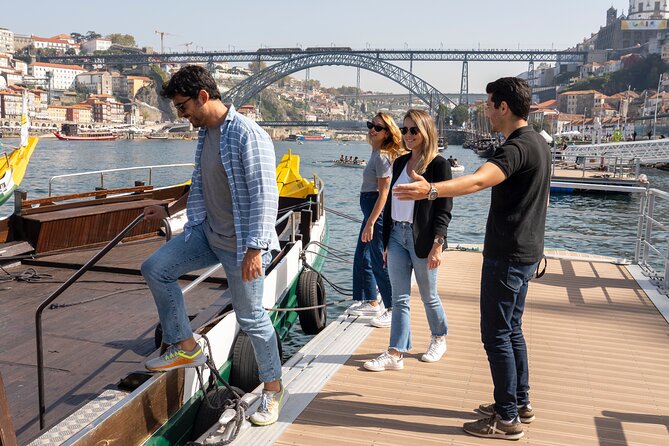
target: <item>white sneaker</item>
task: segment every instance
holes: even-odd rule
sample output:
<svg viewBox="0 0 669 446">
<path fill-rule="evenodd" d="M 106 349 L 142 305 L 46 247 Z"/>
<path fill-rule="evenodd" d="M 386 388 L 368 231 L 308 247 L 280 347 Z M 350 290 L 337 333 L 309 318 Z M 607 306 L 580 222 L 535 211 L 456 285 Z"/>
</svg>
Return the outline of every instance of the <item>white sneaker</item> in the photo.
<svg viewBox="0 0 669 446">
<path fill-rule="evenodd" d="M 445 336 L 432 336 L 426 353 L 422 355 L 421 360 L 424 362 L 434 362 L 439 361 L 447 350 L 447 346 Z"/>
<path fill-rule="evenodd" d="M 374 306 L 368 301 L 363 303 L 360 306 L 349 311 L 349 314 L 357 316 L 370 316 L 374 317 L 379 315 L 384 309 L 383 303 L 379 302 Z"/>
<path fill-rule="evenodd" d="M 354 301 L 347 309 L 345 312 L 350 314 L 351 312 L 352 311 L 357 309 L 365 302 L 361 301 Z"/>
<path fill-rule="evenodd" d="M 398 370 L 403 369 L 403 357 L 401 356 L 397 358 L 386 351 L 376 358 L 372 360 L 365 362 L 363 365 L 364 368 L 371 371 Z"/>
<path fill-rule="evenodd" d="M 386 328 L 391 326 L 392 316 L 392 308 L 386 309 L 380 314 L 372 319 L 370 322 L 371 325 L 378 328 Z"/>
</svg>

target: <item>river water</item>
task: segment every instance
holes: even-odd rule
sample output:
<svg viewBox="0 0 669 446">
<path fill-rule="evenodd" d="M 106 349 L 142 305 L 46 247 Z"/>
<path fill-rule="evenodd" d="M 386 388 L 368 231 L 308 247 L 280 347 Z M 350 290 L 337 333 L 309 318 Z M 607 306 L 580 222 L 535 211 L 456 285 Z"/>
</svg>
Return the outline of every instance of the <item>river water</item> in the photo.
<svg viewBox="0 0 669 446">
<path fill-rule="evenodd" d="M 547 221 L 546 247 L 565 249 L 610 256 L 633 258 L 640 200 L 638 196 L 623 194 L 592 195 L 572 194 L 551 194 Z M 159 164 L 189 163 L 193 161 L 195 141 L 129 140 L 90 142 L 71 142 L 45 138 L 40 141 L 31 159 L 29 167 L 21 188 L 28 192 L 28 198 L 45 197 L 48 193 L 49 177 L 85 171 Z M 290 149 L 301 157 L 301 173 L 305 176 L 316 174 L 325 181 L 325 206 L 358 219 L 361 215 L 358 203 L 362 169 L 334 166 L 331 161 L 343 155 L 368 159 L 370 146 L 363 142 L 307 142 L 299 145 L 295 142 L 275 142 L 277 160 Z M 449 228 L 448 241 L 451 246 L 461 243 L 482 243 L 490 197 L 489 190 L 480 193 L 454 199 L 453 218 Z M 351 261 L 360 224 L 330 213 L 330 246 L 347 253 Z M 323 273 L 328 279 L 345 288 L 351 288 L 351 265 L 330 257 L 326 260 Z M 55 181 L 52 186 L 55 194 L 73 193 L 89 190 L 100 183 L 97 177 L 85 181 L 69 179 Z M 465 166 L 465 173 L 474 171 L 484 160 L 475 155 L 472 151 L 458 146 L 451 146 L 443 153 L 447 158 L 450 154 Z M 153 173 L 153 184 L 157 186 L 183 181 L 189 178 L 190 168 L 183 168 Z M 145 171 L 105 177 L 105 187 L 126 186 L 133 180 L 148 180 Z M 654 188 L 669 191 L 669 173 L 654 169 L 643 169 Z M 299 330 L 294 330 L 284 346 L 287 358 L 309 338 Z M 328 310 L 328 320 L 333 320 L 348 306 L 347 302 L 330 306 Z M 8 215 L 14 210 L 11 200 L 0 207 L 0 215 Z M 660 221 L 669 222 L 669 210 L 664 206 L 659 206 Z M 328 301 L 345 299 L 328 287 Z M 10 145 L 18 140 L 5 140 L 5 144 Z"/>
</svg>

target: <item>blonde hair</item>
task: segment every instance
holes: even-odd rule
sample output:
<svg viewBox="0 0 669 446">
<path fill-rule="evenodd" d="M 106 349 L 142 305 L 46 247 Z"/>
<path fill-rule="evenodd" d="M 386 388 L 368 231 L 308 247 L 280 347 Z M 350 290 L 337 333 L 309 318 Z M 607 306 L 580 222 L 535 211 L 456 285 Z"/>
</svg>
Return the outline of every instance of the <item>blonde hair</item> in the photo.
<svg viewBox="0 0 669 446">
<path fill-rule="evenodd" d="M 383 142 L 379 150 L 383 154 L 387 155 L 391 162 L 401 155 L 403 151 L 401 144 L 402 140 L 402 136 L 399 128 L 391 116 L 382 112 L 378 112 L 375 116 L 382 120 L 386 128 L 388 135 Z M 368 133 L 367 138 L 367 142 L 372 144 Z"/>
<path fill-rule="evenodd" d="M 438 154 L 438 140 L 436 128 L 433 118 L 425 111 L 413 109 L 409 109 L 404 116 L 404 121 L 408 118 L 412 119 L 422 136 L 423 140 L 417 162 L 415 163 L 414 170 L 417 174 L 422 175 L 425 171 L 427 167 Z M 402 146 L 405 150 L 409 150 L 405 144 L 404 139 L 402 139 Z"/>
</svg>

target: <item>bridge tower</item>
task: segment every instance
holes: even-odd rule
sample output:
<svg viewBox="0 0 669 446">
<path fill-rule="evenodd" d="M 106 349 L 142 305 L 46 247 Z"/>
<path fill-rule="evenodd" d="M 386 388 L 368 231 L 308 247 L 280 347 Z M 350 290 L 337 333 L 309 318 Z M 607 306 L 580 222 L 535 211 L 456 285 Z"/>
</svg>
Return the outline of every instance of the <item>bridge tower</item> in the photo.
<svg viewBox="0 0 669 446">
<path fill-rule="evenodd" d="M 461 79 L 461 86 L 459 100 L 459 104 L 468 105 L 468 64 L 467 57 L 466 54 L 463 61 Z"/>
<path fill-rule="evenodd" d="M 531 58 L 528 65 L 528 83 L 531 89 L 535 87 L 536 87 L 536 81 L 534 77 L 535 71 L 534 66 L 534 62 Z"/>
</svg>

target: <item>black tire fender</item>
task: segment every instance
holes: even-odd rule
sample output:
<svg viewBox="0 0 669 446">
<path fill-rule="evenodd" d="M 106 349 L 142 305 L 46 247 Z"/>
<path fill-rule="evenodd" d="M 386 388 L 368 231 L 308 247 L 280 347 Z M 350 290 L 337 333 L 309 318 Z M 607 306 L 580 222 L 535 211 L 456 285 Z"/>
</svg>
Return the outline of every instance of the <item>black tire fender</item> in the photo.
<svg viewBox="0 0 669 446">
<path fill-rule="evenodd" d="M 230 383 L 246 392 L 250 392 L 260 384 L 258 369 L 255 357 L 253 346 L 250 339 L 247 334 L 240 330 L 233 347 L 232 358 L 232 365 L 230 373 Z M 281 363 L 283 353 L 280 339 L 278 333 L 275 332 Z"/>
<path fill-rule="evenodd" d="M 308 307 L 325 305 L 325 290 L 321 276 L 317 272 L 305 269 L 300 273 L 296 290 L 297 303 L 298 307 Z M 318 333 L 324 329 L 327 323 L 327 311 L 325 306 L 309 310 L 297 311 L 302 329 L 306 334 L 313 335 Z"/>
<path fill-rule="evenodd" d="M 201 402 L 196 415 L 191 433 L 191 439 L 196 440 L 212 426 L 216 423 L 225 410 L 224 404 L 226 400 L 233 398 L 233 394 L 226 388 L 212 388 L 206 392 L 205 396 Z M 240 396 L 244 395 L 244 391 L 238 388 L 233 388 Z"/>
</svg>

